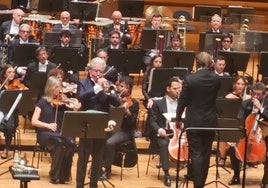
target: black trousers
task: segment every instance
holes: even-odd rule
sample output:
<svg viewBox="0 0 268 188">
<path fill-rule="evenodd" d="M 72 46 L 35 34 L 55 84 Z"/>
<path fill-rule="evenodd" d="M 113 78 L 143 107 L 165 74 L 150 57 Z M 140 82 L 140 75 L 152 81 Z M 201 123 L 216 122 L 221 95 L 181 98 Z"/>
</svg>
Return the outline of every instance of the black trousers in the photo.
<svg viewBox="0 0 268 188">
<path fill-rule="evenodd" d="M 159 149 L 160 161 L 161 162 L 163 171 L 169 170 L 169 150 L 168 152 L 169 138 L 167 137 L 163 138 L 161 137 L 157 137 L 157 141 Z"/>
<path fill-rule="evenodd" d="M 37 136 L 38 140 L 38 143 L 43 147 L 45 147 L 50 151 L 52 160 L 50 169 L 49 174 L 51 180 L 56 181 L 58 180 L 63 183 L 69 180 L 70 176 L 72 163 L 72 159 L 74 154 L 75 146 L 75 142 L 73 138 L 68 138 L 62 137 L 61 138 L 60 133 L 56 133 L 47 131 L 42 131 L 44 132 L 39 132 Z"/>
<path fill-rule="evenodd" d="M 99 180 L 102 163 L 104 146 L 105 146 L 105 139 L 88 139 L 80 138 L 79 143 L 78 154 L 77 169 L 76 184 L 76 188 L 83 188 L 84 186 L 85 177 L 87 168 L 88 159 L 90 154 L 91 154 L 92 158 L 92 163 L 90 177 L 90 183 L 89 187 L 93 188 L 97 187 L 97 184 Z"/>
<path fill-rule="evenodd" d="M 105 168 L 109 170 L 110 168 L 111 170 L 112 163 L 113 165 L 115 155 L 116 147 L 117 146 L 121 143 L 122 143 L 131 139 L 131 136 L 129 132 L 120 130 L 112 135 L 106 142 L 104 152 L 104 158 Z"/>
<path fill-rule="evenodd" d="M 209 132 L 203 131 L 189 131 L 188 130 L 187 135 L 189 146 L 189 152 L 192 164 L 191 165 L 191 174 L 193 179 L 194 187 L 195 188 L 203 188 L 207 177 L 210 159 L 211 150 L 213 139 L 214 141 L 215 132 L 207 131 Z"/>
</svg>

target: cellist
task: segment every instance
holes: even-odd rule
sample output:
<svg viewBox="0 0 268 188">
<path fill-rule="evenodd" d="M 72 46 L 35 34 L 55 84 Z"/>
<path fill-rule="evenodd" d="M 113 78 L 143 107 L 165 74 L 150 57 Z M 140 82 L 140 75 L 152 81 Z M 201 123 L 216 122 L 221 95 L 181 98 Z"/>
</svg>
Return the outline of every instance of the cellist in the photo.
<svg viewBox="0 0 268 188">
<path fill-rule="evenodd" d="M 256 113 L 260 115 L 260 119 L 262 119 L 266 121 L 268 120 L 268 99 L 266 96 L 266 88 L 264 84 L 260 82 L 258 82 L 252 85 L 251 92 L 252 98 L 244 101 L 243 100 L 242 105 L 240 111 L 238 115 L 238 118 L 242 120 L 244 126 L 246 126 L 246 120 L 249 115 L 253 113 Z M 268 154 L 266 149 L 266 152 L 264 166 L 264 172 L 261 185 L 261 188 L 268 188 Z M 233 169 L 235 173 L 229 184 L 230 185 L 240 184 L 240 176 L 239 178 L 240 165 L 238 164 L 233 164 Z M 264 137 L 266 148 L 268 148 L 268 136 Z M 235 159 L 234 163 L 240 163 L 240 161 Z"/>
<path fill-rule="evenodd" d="M 163 117 L 163 113 L 176 113 L 177 105 L 177 101 L 179 96 L 182 89 L 182 84 L 180 80 L 176 77 L 171 77 L 167 82 L 165 86 L 165 90 L 166 94 L 162 99 L 156 100 L 154 102 L 151 111 L 149 119 L 150 121 L 150 127 L 151 125 L 153 130 L 156 138 L 156 141 L 159 148 L 160 161 L 162 165 L 162 168 L 164 172 L 164 185 L 170 187 L 171 185 L 171 181 L 169 171 L 169 153 L 168 149 L 169 143 L 169 139 L 166 134 L 168 134 L 166 129 L 169 129 L 168 123 L 164 116 Z M 152 143 L 155 139 L 153 137 L 151 141 Z"/>
</svg>

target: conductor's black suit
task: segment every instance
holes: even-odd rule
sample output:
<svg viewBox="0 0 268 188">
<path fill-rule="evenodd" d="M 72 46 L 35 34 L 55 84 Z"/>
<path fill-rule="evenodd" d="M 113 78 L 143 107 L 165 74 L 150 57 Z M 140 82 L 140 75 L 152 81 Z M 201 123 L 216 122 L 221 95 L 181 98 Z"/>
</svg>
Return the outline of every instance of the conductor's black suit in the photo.
<svg viewBox="0 0 268 188">
<path fill-rule="evenodd" d="M 184 123 L 184 128 L 191 127 L 201 127 L 205 128 L 207 127 L 212 128 L 217 126 L 217 120 L 215 103 L 216 101 L 217 93 L 220 87 L 220 82 L 219 77 L 210 71 L 205 69 L 201 69 L 194 73 L 189 75 L 185 78 L 179 100 L 178 99 L 177 115 L 177 119 L 181 122 L 181 116 L 186 106 L 186 115 Z M 192 165 L 192 176 L 194 183 L 194 188 L 203 188 L 205 183 L 208 172 L 209 163 L 210 155 L 211 148 L 215 133 L 207 131 L 188 131 L 187 136 L 189 144 L 189 148 Z"/>
</svg>

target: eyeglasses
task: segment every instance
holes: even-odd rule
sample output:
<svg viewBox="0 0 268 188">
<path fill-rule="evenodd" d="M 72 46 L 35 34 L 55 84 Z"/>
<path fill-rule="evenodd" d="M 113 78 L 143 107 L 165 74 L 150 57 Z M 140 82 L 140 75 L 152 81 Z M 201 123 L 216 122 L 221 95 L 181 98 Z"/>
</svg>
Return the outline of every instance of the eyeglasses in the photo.
<svg viewBox="0 0 268 188">
<path fill-rule="evenodd" d="M 232 41 L 228 40 L 223 40 L 223 42 L 230 43 Z"/>
<path fill-rule="evenodd" d="M 22 30 L 19 31 L 22 33 L 30 33 L 30 31 Z"/>
</svg>

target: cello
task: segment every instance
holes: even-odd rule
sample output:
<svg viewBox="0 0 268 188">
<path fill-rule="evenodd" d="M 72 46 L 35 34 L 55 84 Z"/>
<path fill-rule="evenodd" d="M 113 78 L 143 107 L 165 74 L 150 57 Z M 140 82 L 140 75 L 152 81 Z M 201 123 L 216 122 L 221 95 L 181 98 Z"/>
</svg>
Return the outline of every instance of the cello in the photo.
<svg viewBox="0 0 268 188">
<path fill-rule="evenodd" d="M 266 148 L 265 142 L 263 138 L 261 129 L 258 124 L 260 114 L 256 113 L 251 113 L 253 114 L 248 115 L 245 122 L 246 134 L 248 138 L 246 158 L 247 162 L 254 163 L 261 163 L 264 159 Z M 245 138 L 244 138 L 239 141 L 236 151 L 236 156 L 240 161 L 244 161 L 245 150 L 245 146 L 246 142 L 245 143 Z"/>
<path fill-rule="evenodd" d="M 186 162 L 188 159 L 188 150 L 186 134 L 185 132 L 184 135 L 182 135 L 180 142 L 180 156 L 178 156 L 179 139 L 182 132 L 180 128 L 179 130 L 176 126 L 175 122 L 170 122 L 169 125 L 170 129 L 169 132 L 174 132 L 169 134 L 174 136 L 169 140 L 169 144 L 168 148 L 169 154 L 171 160 L 177 162 L 178 158 L 181 162 Z"/>
</svg>

